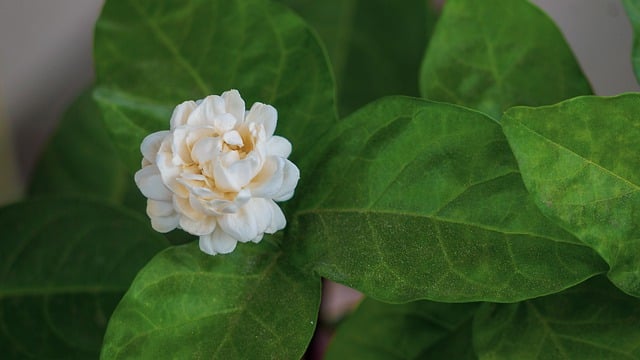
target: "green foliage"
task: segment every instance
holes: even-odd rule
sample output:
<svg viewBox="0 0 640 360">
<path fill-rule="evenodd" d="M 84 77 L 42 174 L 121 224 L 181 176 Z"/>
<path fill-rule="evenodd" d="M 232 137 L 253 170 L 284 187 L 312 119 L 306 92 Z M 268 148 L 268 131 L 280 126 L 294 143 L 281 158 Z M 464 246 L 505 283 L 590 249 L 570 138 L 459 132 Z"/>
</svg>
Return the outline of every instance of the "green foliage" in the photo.
<svg viewBox="0 0 640 360">
<path fill-rule="evenodd" d="M 230 255 L 213 257 L 202 253 L 196 244 L 185 245 L 168 249 L 155 257 L 140 273 L 116 310 L 108 327 L 102 359 L 121 359 L 125 358 L 148 359 L 164 358 L 168 353 L 174 358 L 268 359 L 300 359 L 314 331 L 320 296 L 320 279 L 300 272 L 289 264 L 285 255 L 266 239 L 260 245 L 240 247 Z"/>
<path fill-rule="evenodd" d="M 81 200 L 39 199 L 0 208 L 0 228 L 4 229 L 0 249 L 0 349 L 7 358 L 78 358 L 97 357 L 107 323 L 111 313 L 139 269 L 157 252 L 166 246 L 166 240 L 150 228 L 146 220 L 137 215 L 92 201 Z"/>
<path fill-rule="evenodd" d="M 446 4 L 423 61 L 420 80 L 421 93 L 426 98 L 463 105 L 478 109 L 497 119 L 501 116 L 503 111 L 514 105 L 524 105 L 535 106 L 555 103 L 574 96 L 591 94 L 590 87 L 566 42 L 554 23 L 535 6 L 524 0 L 447 0 Z"/>
<path fill-rule="evenodd" d="M 175 1 L 135 0 L 127 2 L 107 1 L 96 27 L 94 56 L 99 87 L 95 95 L 103 111 L 107 126 L 114 136 L 129 169 L 139 169 L 140 157 L 139 146 L 143 138 L 152 132 L 167 129 L 173 107 L 186 100 L 195 100 L 233 88 L 238 89 L 249 105 L 257 101 L 274 105 L 280 113 L 277 132 L 290 140 L 295 150 L 291 158 L 295 161 L 299 160 L 311 144 L 308 140 L 308 134 L 322 135 L 336 120 L 333 80 L 324 54 L 314 35 L 302 20 L 282 7 L 264 0 L 246 0 L 212 1 L 207 0 Z"/>
<path fill-rule="evenodd" d="M 358 289 L 375 298 L 390 302 L 402 302 L 418 299 L 441 301 L 488 301 L 511 302 L 559 291 L 606 270 L 606 266 L 593 251 L 546 219 L 529 199 L 500 126 L 484 114 L 456 106 L 398 97 L 383 99 L 364 108 L 339 124 L 325 139 L 325 146 L 310 155 L 322 159 L 300 186 L 299 204 L 293 231 L 296 240 L 294 254 L 300 264 L 328 278 Z"/>
<path fill-rule="evenodd" d="M 551 106 L 538 108 L 515 108 L 508 111 L 503 119 L 504 130 L 517 159 L 526 185 L 541 211 L 571 232 L 586 244 L 594 248 L 611 266 L 609 276 L 614 283 L 630 294 L 640 297 L 640 232 L 637 215 L 640 210 L 640 160 L 636 150 L 640 145 L 640 94 L 628 94 L 610 98 L 582 97 Z"/>
<path fill-rule="evenodd" d="M 621 0 L 626 10 L 626 12 L 631 22 L 633 28 L 634 36 L 632 52 L 632 61 L 637 80 L 640 80 L 640 1 L 636 0 Z"/>
<path fill-rule="evenodd" d="M 327 0 L 323 1 L 311 0 L 280 0 L 295 10 L 317 30 L 325 45 L 332 63 L 337 85 L 338 103 L 341 115 L 346 115 L 377 98 L 388 95 L 400 95 L 419 96 L 418 77 L 421 58 L 436 20 L 436 12 L 427 0 L 408 0 L 398 1 L 376 0 Z"/>
<path fill-rule="evenodd" d="M 455 347 L 453 342 L 458 332 L 470 329 L 470 321 L 478 304 L 452 304 L 420 301 L 399 305 L 386 304 L 370 299 L 365 299 L 359 306 L 355 313 L 349 316 L 341 325 L 331 343 L 326 356 L 327 359 L 414 359 L 418 358 L 441 359 L 465 359 L 461 356 L 450 357 L 436 356 L 438 348 L 445 344 L 449 347 Z M 456 347 L 473 352 L 471 346 L 467 346 L 463 343 L 458 343 Z M 467 337 L 468 345 L 470 345 L 470 337 Z"/>
</svg>

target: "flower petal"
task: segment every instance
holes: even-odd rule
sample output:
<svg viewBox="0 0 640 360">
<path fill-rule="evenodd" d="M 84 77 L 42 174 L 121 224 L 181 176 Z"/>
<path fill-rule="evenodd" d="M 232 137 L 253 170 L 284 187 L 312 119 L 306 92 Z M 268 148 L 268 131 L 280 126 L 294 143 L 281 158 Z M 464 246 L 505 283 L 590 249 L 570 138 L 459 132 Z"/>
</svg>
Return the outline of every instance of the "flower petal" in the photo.
<svg viewBox="0 0 640 360">
<path fill-rule="evenodd" d="M 290 155 L 292 150 L 292 146 L 290 142 L 286 138 L 279 136 L 272 136 L 267 142 L 267 149 L 268 155 L 276 156 L 286 158 Z"/>
<path fill-rule="evenodd" d="M 267 137 L 272 136 L 275 130 L 277 122 L 277 110 L 273 106 L 257 102 L 253 104 L 246 117 L 245 123 L 249 124 L 250 123 L 262 124 L 265 130 Z"/>
<path fill-rule="evenodd" d="M 229 113 L 235 117 L 238 123 L 242 123 L 244 119 L 245 109 L 245 103 L 237 90 L 233 89 L 223 93 L 221 96 L 224 99 L 226 107 L 226 112 Z"/>
<path fill-rule="evenodd" d="M 169 216 L 174 214 L 174 206 L 172 202 L 168 201 L 159 201 L 151 199 L 148 199 L 147 202 L 146 212 L 149 217 Z"/>
<path fill-rule="evenodd" d="M 170 216 L 151 217 L 151 224 L 153 229 L 157 231 L 162 233 L 166 233 L 174 229 L 178 226 L 179 222 L 179 214 L 175 214 Z"/>
<path fill-rule="evenodd" d="M 144 159 L 151 163 L 154 163 L 161 144 L 163 140 L 170 132 L 168 131 L 159 131 L 146 136 L 143 140 L 141 144 L 140 149 Z"/>
<path fill-rule="evenodd" d="M 284 177 L 285 159 L 279 157 L 271 156 L 267 158 L 261 170 L 253 180 L 250 186 L 252 196 L 262 198 L 272 198 L 280 192 L 284 181 Z"/>
<path fill-rule="evenodd" d="M 263 208 L 260 203 L 256 201 L 257 199 L 252 199 L 236 213 L 220 216 L 218 220 L 218 223 L 223 230 L 232 237 L 241 242 L 247 242 L 258 236 L 261 231 L 258 228 L 256 217 L 265 216 L 270 216 L 270 214 L 265 214 Z"/>
<path fill-rule="evenodd" d="M 290 199 L 294 194 L 295 188 L 297 185 L 300 175 L 299 169 L 289 160 L 285 160 L 284 174 L 284 178 L 283 183 L 281 188 L 276 195 L 273 196 L 273 200 L 278 201 L 284 201 Z"/>
<path fill-rule="evenodd" d="M 172 130 L 179 126 L 185 125 L 190 114 L 195 109 L 197 105 L 194 101 L 185 101 L 174 108 L 174 110 L 170 122 L 170 129 Z"/>
<path fill-rule="evenodd" d="M 136 184 L 145 197 L 155 200 L 170 200 L 172 195 L 171 191 L 164 185 L 158 169 L 155 165 L 150 165 L 142 168 L 135 173 L 134 178 Z"/>
<path fill-rule="evenodd" d="M 207 235 L 200 236 L 199 242 L 199 246 L 202 251 L 206 253 L 211 255 L 215 255 L 219 253 L 224 254 L 232 252 L 236 248 L 237 241 L 223 231 L 218 227 L 214 233 Z"/>
<path fill-rule="evenodd" d="M 270 223 L 265 230 L 265 233 L 272 234 L 280 230 L 285 228 L 286 224 L 286 219 L 282 211 L 278 205 L 272 200 L 266 200 L 271 208 L 272 215 Z"/>
<path fill-rule="evenodd" d="M 191 234 L 200 236 L 210 234 L 215 231 L 216 225 L 216 219 L 212 217 L 206 217 L 202 219 L 196 220 L 189 218 L 188 216 L 182 215 L 179 220 L 179 224 L 182 229 L 187 232 Z"/>
</svg>

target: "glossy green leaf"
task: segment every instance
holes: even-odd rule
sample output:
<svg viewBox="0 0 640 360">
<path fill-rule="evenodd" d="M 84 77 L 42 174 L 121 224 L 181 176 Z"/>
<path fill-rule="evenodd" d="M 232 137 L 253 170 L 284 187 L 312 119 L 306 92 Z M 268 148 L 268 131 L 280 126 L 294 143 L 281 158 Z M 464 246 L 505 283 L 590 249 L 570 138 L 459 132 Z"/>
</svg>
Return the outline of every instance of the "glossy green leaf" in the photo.
<svg viewBox="0 0 640 360">
<path fill-rule="evenodd" d="M 147 222 L 131 213 L 97 203 L 84 200 L 50 200 L 41 199 L 11 205 L 0 209 L 0 227 L 4 230 L 0 244 L 0 346 L 3 358 L 97 358 L 109 316 L 139 269 L 155 254 L 167 245 L 163 237 L 151 230 Z"/>
<path fill-rule="evenodd" d="M 436 12 L 429 4 L 429 0 L 408 0 L 398 1 L 376 0 L 363 1 L 355 0 L 280 0 L 297 12 L 317 30 L 327 48 L 332 64 L 337 83 L 338 103 L 341 114 L 346 115 L 369 102 L 386 95 L 401 95 L 419 96 L 418 79 L 421 58 L 436 20 Z"/>
<path fill-rule="evenodd" d="M 640 359 L 640 303 L 637 299 L 620 292 L 601 276 L 558 294 L 514 304 L 484 304 L 475 316 L 473 326 L 474 346 L 480 359 Z"/>
<path fill-rule="evenodd" d="M 326 359 L 368 359 L 373 360 L 426 358 L 431 359 L 464 359 L 460 356 L 452 357 L 438 357 L 430 351 L 442 344 L 447 343 L 448 347 L 459 347 L 450 342 L 455 336 L 455 332 L 471 329 L 470 320 L 477 306 L 476 304 L 452 304 L 421 301 L 398 305 L 381 303 L 371 299 L 366 299 L 359 306 L 357 310 L 340 325 L 329 347 L 326 355 Z M 470 333 L 466 333 L 467 346 L 471 344 L 471 338 Z"/>
<path fill-rule="evenodd" d="M 292 230 L 292 250 L 300 266 L 316 271 L 323 276 L 359 290 L 372 297 L 389 302 L 404 302 L 416 299 L 457 302 L 482 300 L 508 302 L 556 292 L 606 270 L 606 266 L 595 252 L 545 218 L 530 199 L 517 170 L 517 165 L 499 125 L 483 114 L 453 105 L 397 97 L 383 99 L 364 108 L 343 121 L 310 156 L 321 160 L 313 171 L 304 174 L 296 198 L 299 202 Z"/>
<path fill-rule="evenodd" d="M 590 86 L 562 35 L 553 22 L 538 8 L 525 0 L 448 0 L 436 27 L 422 64 L 420 83 L 422 96 L 430 99 L 463 105 L 478 109 L 498 119 L 507 108 L 516 105 L 526 105 L 535 106 L 555 103 L 575 96 L 592 94 Z"/>
<path fill-rule="evenodd" d="M 132 203 L 139 202 L 135 207 L 143 209 L 142 196 L 133 183 L 133 176 L 126 171 L 110 138 L 105 127 L 99 110 L 92 98 L 91 90 L 83 92 L 66 112 L 52 138 L 46 147 L 33 173 L 29 191 L 30 196 L 51 195 L 66 195 L 89 196 L 105 200 L 117 204 L 125 202 L 125 198 Z"/>
<path fill-rule="evenodd" d="M 632 56 L 632 61 L 636 77 L 636 79 L 640 81 L 640 0 L 621 0 L 624 6 L 627 14 L 631 22 L 633 29 L 634 37 L 633 41 Z"/>
<path fill-rule="evenodd" d="M 326 57 L 315 36 L 302 20 L 282 6 L 263 0 L 210 0 L 176 1 L 135 0 L 131 1 L 107 1 L 97 24 L 94 53 L 99 88 L 95 95 L 104 113 L 106 122 L 123 152 L 126 164 L 131 171 L 139 168 L 140 158 L 139 145 L 144 137 L 152 132 L 168 128 L 172 109 L 184 100 L 198 99 L 234 88 L 239 90 L 248 106 L 257 101 L 274 105 L 279 113 L 277 133 L 287 137 L 293 144 L 292 160 L 300 159 L 311 144 L 309 136 L 321 136 L 336 120 L 334 97 L 334 85 Z"/>
<path fill-rule="evenodd" d="M 200 251 L 196 243 L 168 249 L 157 256 L 141 271 L 114 313 L 109 323 L 102 355 L 103 359 L 162 359 L 168 354 L 177 359 L 203 358 L 236 359 L 299 359 L 303 354 L 314 331 L 320 298 L 320 278 L 301 273 L 287 262 L 283 253 L 266 238 L 258 245 L 238 247 L 232 254 L 221 256 L 209 256 Z"/>
<path fill-rule="evenodd" d="M 589 97 L 576 98 L 553 106 L 537 108 L 515 108 L 508 111 L 503 118 L 504 130 L 515 153 L 526 185 L 542 212 L 554 219 L 584 242 L 598 251 L 611 267 L 609 276 L 614 283 L 629 294 L 640 296 L 640 230 L 638 219 L 640 208 L 640 158 L 637 153 L 640 148 L 640 94 L 627 94 L 611 98 Z"/>
</svg>

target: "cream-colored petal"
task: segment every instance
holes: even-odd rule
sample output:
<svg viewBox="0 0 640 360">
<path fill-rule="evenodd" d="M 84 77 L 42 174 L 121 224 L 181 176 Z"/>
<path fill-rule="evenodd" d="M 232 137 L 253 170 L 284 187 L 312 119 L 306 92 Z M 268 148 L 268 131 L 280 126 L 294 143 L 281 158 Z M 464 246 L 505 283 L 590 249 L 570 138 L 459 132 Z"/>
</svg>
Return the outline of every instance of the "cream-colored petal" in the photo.
<svg viewBox="0 0 640 360">
<path fill-rule="evenodd" d="M 238 123 L 242 123 L 244 119 L 245 109 L 245 103 L 237 90 L 233 89 L 223 93 L 221 96 L 225 101 L 226 108 L 226 112 L 231 114 L 237 119 Z"/>
<path fill-rule="evenodd" d="M 261 198 L 272 198 L 280 193 L 284 180 L 285 158 L 270 156 L 266 160 L 261 170 L 256 177 L 254 177 L 249 187 L 253 196 Z"/>
<path fill-rule="evenodd" d="M 290 199 L 294 194 L 295 187 L 296 187 L 300 177 L 300 173 L 298 168 L 289 160 L 285 160 L 284 174 L 284 178 L 282 186 L 278 193 L 272 198 L 276 201 L 285 201 Z"/>
<path fill-rule="evenodd" d="M 244 144 L 242 138 L 238 132 L 234 130 L 230 131 L 228 131 L 224 133 L 223 138 L 224 142 L 229 145 L 232 146 L 243 146 Z"/>
<path fill-rule="evenodd" d="M 175 210 L 173 203 L 170 201 L 159 201 L 151 199 L 148 199 L 147 202 L 146 212 L 149 217 L 160 216 L 170 216 L 174 214 Z"/>
<path fill-rule="evenodd" d="M 179 222 L 179 214 L 174 215 L 170 216 L 151 217 L 151 224 L 153 229 L 157 231 L 162 233 L 166 233 L 174 229 L 178 226 Z"/>
<path fill-rule="evenodd" d="M 144 159 L 150 163 L 154 163 L 161 144 L 165 137 L 169 136 L 169 131 L 159 131 L 146 136 L 143 140 L 141 144 L 140 149 Z"/>
<path fill-rule="evenodd" d="M 272 200 L 266 200 L 271 208 L 272 215 L 270 223 L 265 230 L 265 233 L 272 234 L 280 230 L 285 228 L 286 224 L 286 219 L 282 211 L 278 205 Z"/>
<path fill-rule="evenodd" d="M 265 131 L 267 136 L 268 137 L 272 136 L 275 130 L 277 123 L 277 110 L 273 106 L 257 102 L 253 104 L 246 117 L 245 124 L 254 123 L 263 125 Z"/>
<path fill-rule="evenodd" d="M 183 126 L 174 129 L 169 139 L 171 139 L 171 145 L 172 163 L 177 166 L 190 163 L 192 161 L 186 139 L 190 131 L 189 127 Z"/>
<path fill-rule="evenodd" d="M 266 216 L 262 213 L 257 213 L 263 209 L 256 203 L 256 199 L 252 199 L 236 213 L 220 216 L 218 220 L 219 227 L 236 240 L 242 242 L 246 242 L 250 241 L 257 236 L 260 232 L 257 227 L 258 225 L 256 219 L 257 216 Z"/>
<path fill-rule="evenodd" d="M 266 148 L 268 155 L 286 158 L 290 155 L 292 150 L 292 146 L 290 142 L 286 138 L 279 136 L 273 136 L 267 141 Z"/>
<path fill-rule="evenodd" d="M 189 199 L 181 197 L 174 195 L 172 200 L 172 205 L 177 212 L 182 215 L 186 215 L 188 217 L 194 220 L 203 220 L 207 216 L 203 212 L 199 211 L 193 207 Z"/>
<path fill-rule="evenodd" d="M 153 165 L 149 165 L 139 170 L 135 173 L 134 178 L 136 184 L 145 197 L 155 200 L 162 200 L 166 201 L 171 199 L 172 193 L 164 184 L 160 175 L 160 173 L 157 167 Z"/>
<path fill-rule="evenodd" d="M 200 236 L 199 242 L 199 246 L 202 251 L 210 255 L 223 254 L 229 253 L 233 251 L 237 245 L 237 241 L 223 231 L 218 227 L 214 233 L 209 235 Z"/>
<path fill-rule="evenodd" d="M 196 103 L 193 101 L 186 101 L 175 107 L 170 122 L 170 129 L 174 129 L 179 126 L 185 125 L 190 114 L 196 107 Z"/>
<path fill-rule="evenodd" d="M 179 223 L 180 227 L 185 231 L 193 235 L 201 236 L 202 235 L 206 235 L 211 233 L 215 230 L 216 226 L 216 219 L 213 217 L 204 217 L 203 219 L 197 220 L 192 219 L 187 216 L 181 215 Z"/>
<path fill-rule="evenodd" d="M 188 197 L 188 191 L 183 184 L 180 184 L 177 180 L 180 175 L 182 168 L 181 166 L 177 166 L 173 164 L 172 157 L 171 153 L 167 152 L 160 151 L 157 156 L 156 161 L 157 167 L 161 175 L 163 183 L 173 192 L 177 194 L 182 197 Z"/>
<path fill-rule="evenodd" d="M 192 111 L 185 123 L 191 126 L 200 126 L 213 125 L 213 119 L 216 115 L 216 111 L 217 103 L 222 103 L 222 107 L 224 107 L 224 102 L 219 96 L 215 95 L 210 95 L 201 100 L 197 105 L 197 107 Z"/>
</svg>

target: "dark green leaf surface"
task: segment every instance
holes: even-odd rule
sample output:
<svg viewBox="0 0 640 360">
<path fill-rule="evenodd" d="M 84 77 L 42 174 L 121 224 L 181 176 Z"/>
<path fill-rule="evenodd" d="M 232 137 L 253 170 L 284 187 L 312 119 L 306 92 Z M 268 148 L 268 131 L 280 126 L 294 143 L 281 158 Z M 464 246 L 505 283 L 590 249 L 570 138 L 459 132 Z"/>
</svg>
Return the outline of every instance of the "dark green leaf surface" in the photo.
<svg viewBox="0 0 640 360">
<path fill-rule="evenodd" d="M 31 196 L 48 195 L 68 195 L 89 196 L 117 204 L 125 202 L 129 203 L 133 206 L 137 202 L 137 208 L 144 209 L 142 202 L 142 196 L 133 183 L 133 175 L 129 174 L 120 160 L 112 141 L 109 137 L 98 108 L 91 96 L 91 91 L 85 91 L 75 102 L 66 113 L 40 159 L 32 176 L 29 192 Z"/>
<path fill-rule="evenodd" d="M 469 321 L 478 305 L 474 304 L 452 304 L 421 301 L 398 305 L 386 304 L 370 299 L 366 299 L 353 314 L 348 317 L 339 327 L 326 355 L 326 359 L 367 359 L 372 360 L 429 358 L 430 359 L 445 359 L 445 357 L 425 356 L 429 351 L 443 343 L 447 343 L 449 348 L 456 345 L 449 342 L 457 331 L 464 329 L 471 329 Z M 467 333 L 467 345 L 471 345 L 471 335 Z"/>
<path fill-rule="evenodd" d="M 323 1 L 311 0 L 280 0 L 297 12 L 312 26 L 317 30 L 327 48 L 337 82 L 338 103 L 341 114 L 346 115 L 369 102 L 386 95 L 401 95 L 419 96 L 418 81 L 420 61 L 436 20 L 436 12 L 432 9 L 427 0 L 408 0 L 398 1 L 376 0 L 327 0 Z"/>
<path fill-rule="evenodd" d="M 311 157 L 321 159 L 314 171 L 303 175 L 297 198 L 299 202 L 290 244 L 300 266 L 314 270 L 326 277 L 388 302 L 404 302 L 416 299 L 457 302 L 482 300 L 510 302 L 560 291 L 608 269 L 595 252 L 545 218 L 530 199 L 517 170 L 517 166 L 499 125 L 486 116 L 474 111 L 451 105 L 398 97 L 383 99 L 359 111 L 341 123 Z"/>
<path fill-rule="evenodd" d="M 0 347 L 3 358 L 97 358 L 108 318 L 139 269 L 156 253 L 166 246 L 166 241 L 151 229 L 144 219 L 108 206 L 82 200 L 41 200 L 20 203 L 0 209 L 0 227 L 4 230 L 0 244 Z"/>
<path fill-rule="evenodd" d="M 575 96 L 592 94 L 590 86 L 562 35 L 553 22 L 539 9 L 525 0 L 448 0 L 436 27 L 422 64 L 420 83 L 422 96 L 430 99 L 463 105 L 478 109 L 498 119 L 507 108 L 516 105 L 526 105 L 535 106 L 555 103 Z"/>
<path fill-rule="evenodd" d="M 537 108 L 515 108 L 508 111 L 503 119 L 504 130 L 518 161 L 526 185 L 542 212 L 554 219 L 584 242 L 598 251 L 611 267 L 609 278 L 623 290 L 633 295 L 640 296 L 640 228 L 638 218 L 640 210 L 640 158 L 637 153 L 640 148 L 640 94 L 627 94 L 611 98 L 585 97 L 575 99 L 552 106 Z"/>
<path fill-rule="evenodd" d="M 624 6 L 627 14 L 631 22 L 633 29 L 634 36 L 632 52 L 632 61 L 637 81 L 640 80 L 640 0 L 621 0 Z"/>
<path fill-rule="evenodd" d="M 257 101 L 274 105 L 279 112 L 277 133 L 287 137 L 293 144 L 292 160 L 300 159 L 312 143 L 308 137 L 323 134 L 336 120 L 334 97 L 334 85 L 325 54 L 313 34 L 303 21 L 281 5 L 262 0 L 211 0 L 176 1 L 134 0 L 130 1 L 107 1 L 97 24 L 94 52 L 99 89 L 94 94 L 104 112 L 106 122 L 124 153 L 127 166 L 132 170 L 139 168 L 140 158 L 139 146 L 143 138 L 151 132 L 169 128 L 169 121 L 173 108 L 183 101 L 199 99 L 234 88 L 239 90 L 248 106 Z"/>
<path fill-rule="evenodd" d="M 177 359 L 205 358 L 228 359 L 300 359 L 314 331 L 320 298 L 320 278 L 303 274 L 287 263 L 282 253 L 266 238 L 259 245 L 238 247 L 232 254 L 216 257 L 203 254 L 195 243 L 168 249 L 157 256 L 140 272 L 110 320 L 102 354 L 102 359 L 152 359 L 165 358 L 168 354 Z"/>
<path fill-rule="evenodd" d="M 514 304 L 484 304 L 475 316 L 473 328 L 474 346 L 480 359 L 640 359 L 640 303 L 637 299 L 620 292 L 604 278 L 599 277 L 558 294 Z"/>
</svg>

